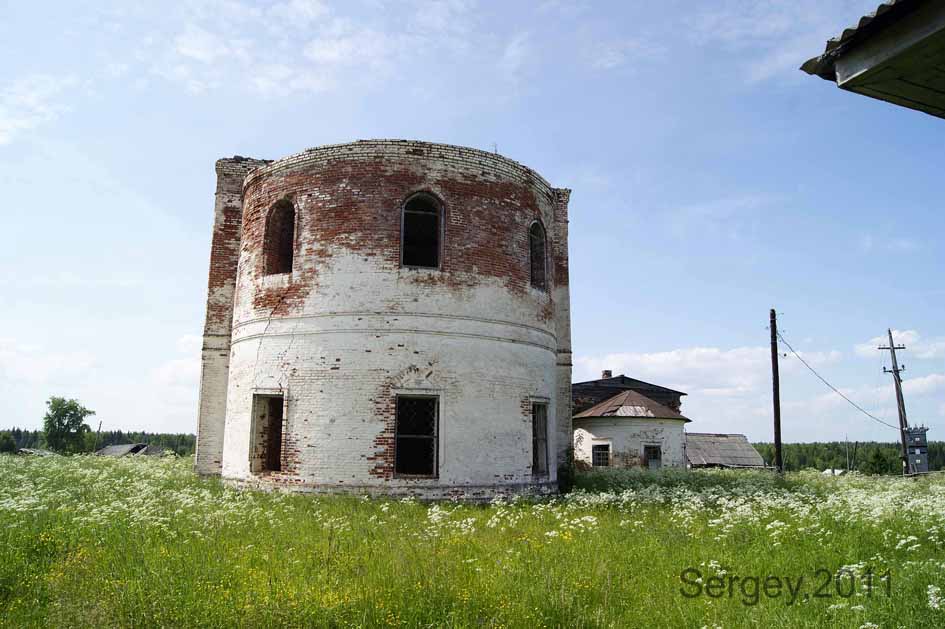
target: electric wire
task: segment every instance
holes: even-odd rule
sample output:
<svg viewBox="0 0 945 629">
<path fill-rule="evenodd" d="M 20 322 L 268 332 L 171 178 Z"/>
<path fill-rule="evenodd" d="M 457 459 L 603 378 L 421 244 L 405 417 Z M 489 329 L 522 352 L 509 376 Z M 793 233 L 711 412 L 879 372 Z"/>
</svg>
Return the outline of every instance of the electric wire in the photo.
<svg viewBox="0 0 945 629">
<path fill-rule="evenodd" d="M 877 422 L 893 429 L 899 431 L 900 427 L 892 425 L 870 413 L 852 400 L 831 384 L 824 378 L 809 364 L 804 360 L 784 338 L 778 330 L 777 335 L 779 339 L 803 365 L 829 388 L 859 411 L 871 419 Z"/>
</svg>

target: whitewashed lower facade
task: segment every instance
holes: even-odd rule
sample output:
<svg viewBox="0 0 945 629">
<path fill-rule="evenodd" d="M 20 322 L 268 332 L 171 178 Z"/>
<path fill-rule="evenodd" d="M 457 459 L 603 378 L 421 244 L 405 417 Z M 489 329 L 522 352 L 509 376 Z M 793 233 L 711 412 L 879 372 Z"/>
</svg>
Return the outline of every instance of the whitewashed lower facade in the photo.
<svg viewBox="0 0 945 629">
<path fill-rule="evenodd" d="M 575 463 L 582 469 L 594 467 L 641 467 L 658 468 L 662 467 L 685 468 L 686 464 L 684 419 L 663 419 L 614 416 L 591 418 L 573 419 Z"/>
</svg>

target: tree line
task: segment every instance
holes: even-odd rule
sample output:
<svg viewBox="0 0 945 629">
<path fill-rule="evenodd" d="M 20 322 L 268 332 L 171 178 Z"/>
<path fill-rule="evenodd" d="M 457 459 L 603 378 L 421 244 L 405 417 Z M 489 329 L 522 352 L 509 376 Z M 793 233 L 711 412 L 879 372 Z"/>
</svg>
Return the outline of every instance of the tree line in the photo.
<svg viewBox="0 0 945 629">
<path fill-rule="evenodd" d="M 196 435 L 187 433 L 152 433 L 144 431 L 129 431 L 115 430 L 98 433 L 90 432 L 87 437 L 88 447 L 82 447 L 81 452 L 92 452 L 109 445 L 115 445 L 131 443 L 145 443 L 173 451 L 177 454 L 183 456 L 192 455 L 195 450 Z M 45 438 L 44 430 L 14 429 L 0 431 L 0 452 L 7 451 L 11 452 L 21 448 L 50 449 Z M 10 437 L 11 446 L 6 449 L 2 446 L 6 436 Z"/>
<path fill-rule="evenodd" d="M 847 469 L 847 461 L 849 455 L 851 468 L 866 474 L 900 474 L 902 470 L 900 455 L 902 446 L 897 442 L 836 442 L 788 443 L 782 445 L 782 453 L 785 470 L 796 471 L 811 468 L 819 470 L 830 469 Z M 945 470 L 945 441 L 929 441 L 928 446 L 929 470 Z M 754 446 L 768 465 L 774 465 L 774 447 L 772 443 L 755 443 Z"/>
<path fill-rule="evenodd" d="M 34 430 L 15 428 L 0 432 L 0 452 L 14 452 L 22 448 L 45 449 L 64 454 L 73 454 L 93 452 L 105 446 L 132 443 L 144 443 L 172 451 L 179 455 L 189 455 L 194 453 L 196 439 L 194 434 L 181 433 L 175 434 L 117 430 L 100 432 L 93 432 L 85 420 L 96 413 L 82 406 L 77 400 L 58 397 L 52 397 L 46 402 L 47 412 L 43 419 L 43 430 Z"/>
</svg>

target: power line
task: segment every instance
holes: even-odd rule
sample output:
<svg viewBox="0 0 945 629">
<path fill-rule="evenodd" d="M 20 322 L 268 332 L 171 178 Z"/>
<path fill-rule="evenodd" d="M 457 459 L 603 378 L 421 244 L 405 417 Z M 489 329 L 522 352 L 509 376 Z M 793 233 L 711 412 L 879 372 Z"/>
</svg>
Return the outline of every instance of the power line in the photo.
<svg viewBox="0 0 945 629">
<path fill-rule="evenodd" d="M 854 402 L 826 380 L 809 364 L 802 358 L 784 338 L 778 331 L 777 335 L 780 340 L 800 362 L 828 387 L 845 400 L 855 408 L 868 417 L 877 422 L 898 431 L 901 429 L 873 415 Z"/>
</svg>

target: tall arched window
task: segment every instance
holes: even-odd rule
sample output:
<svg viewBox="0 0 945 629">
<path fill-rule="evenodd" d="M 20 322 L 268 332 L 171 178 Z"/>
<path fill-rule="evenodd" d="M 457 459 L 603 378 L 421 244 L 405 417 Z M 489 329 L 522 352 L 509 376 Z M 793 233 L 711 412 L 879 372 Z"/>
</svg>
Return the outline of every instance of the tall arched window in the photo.
<svg viewBox="0 0 945 629">
<path fill-rule="evenodd" d="M 530 226 L 529 234 L 530 282 L 532 286 L 544 290 L 546 289 L 546 237 L 544 228 L 540 222 L 536 221 Z"/>
<path fill-rule="evenodd" d="M 401 248 L 401 265 L 407 267 L 438 268 L 440 260 L 441 206 L 432 195 L 420 193 L 408 199 L 403 208 Z"/>
<path fill-rule="evenodd" d="M 293 204 L 287 200 L 281 200 L 272 207 L 269 213 L 266 224 L 265 245 L 266 274 L 279 274 L 291 272 L 293 267 L 295 232 L 295 210 Z"/>
</svg>

